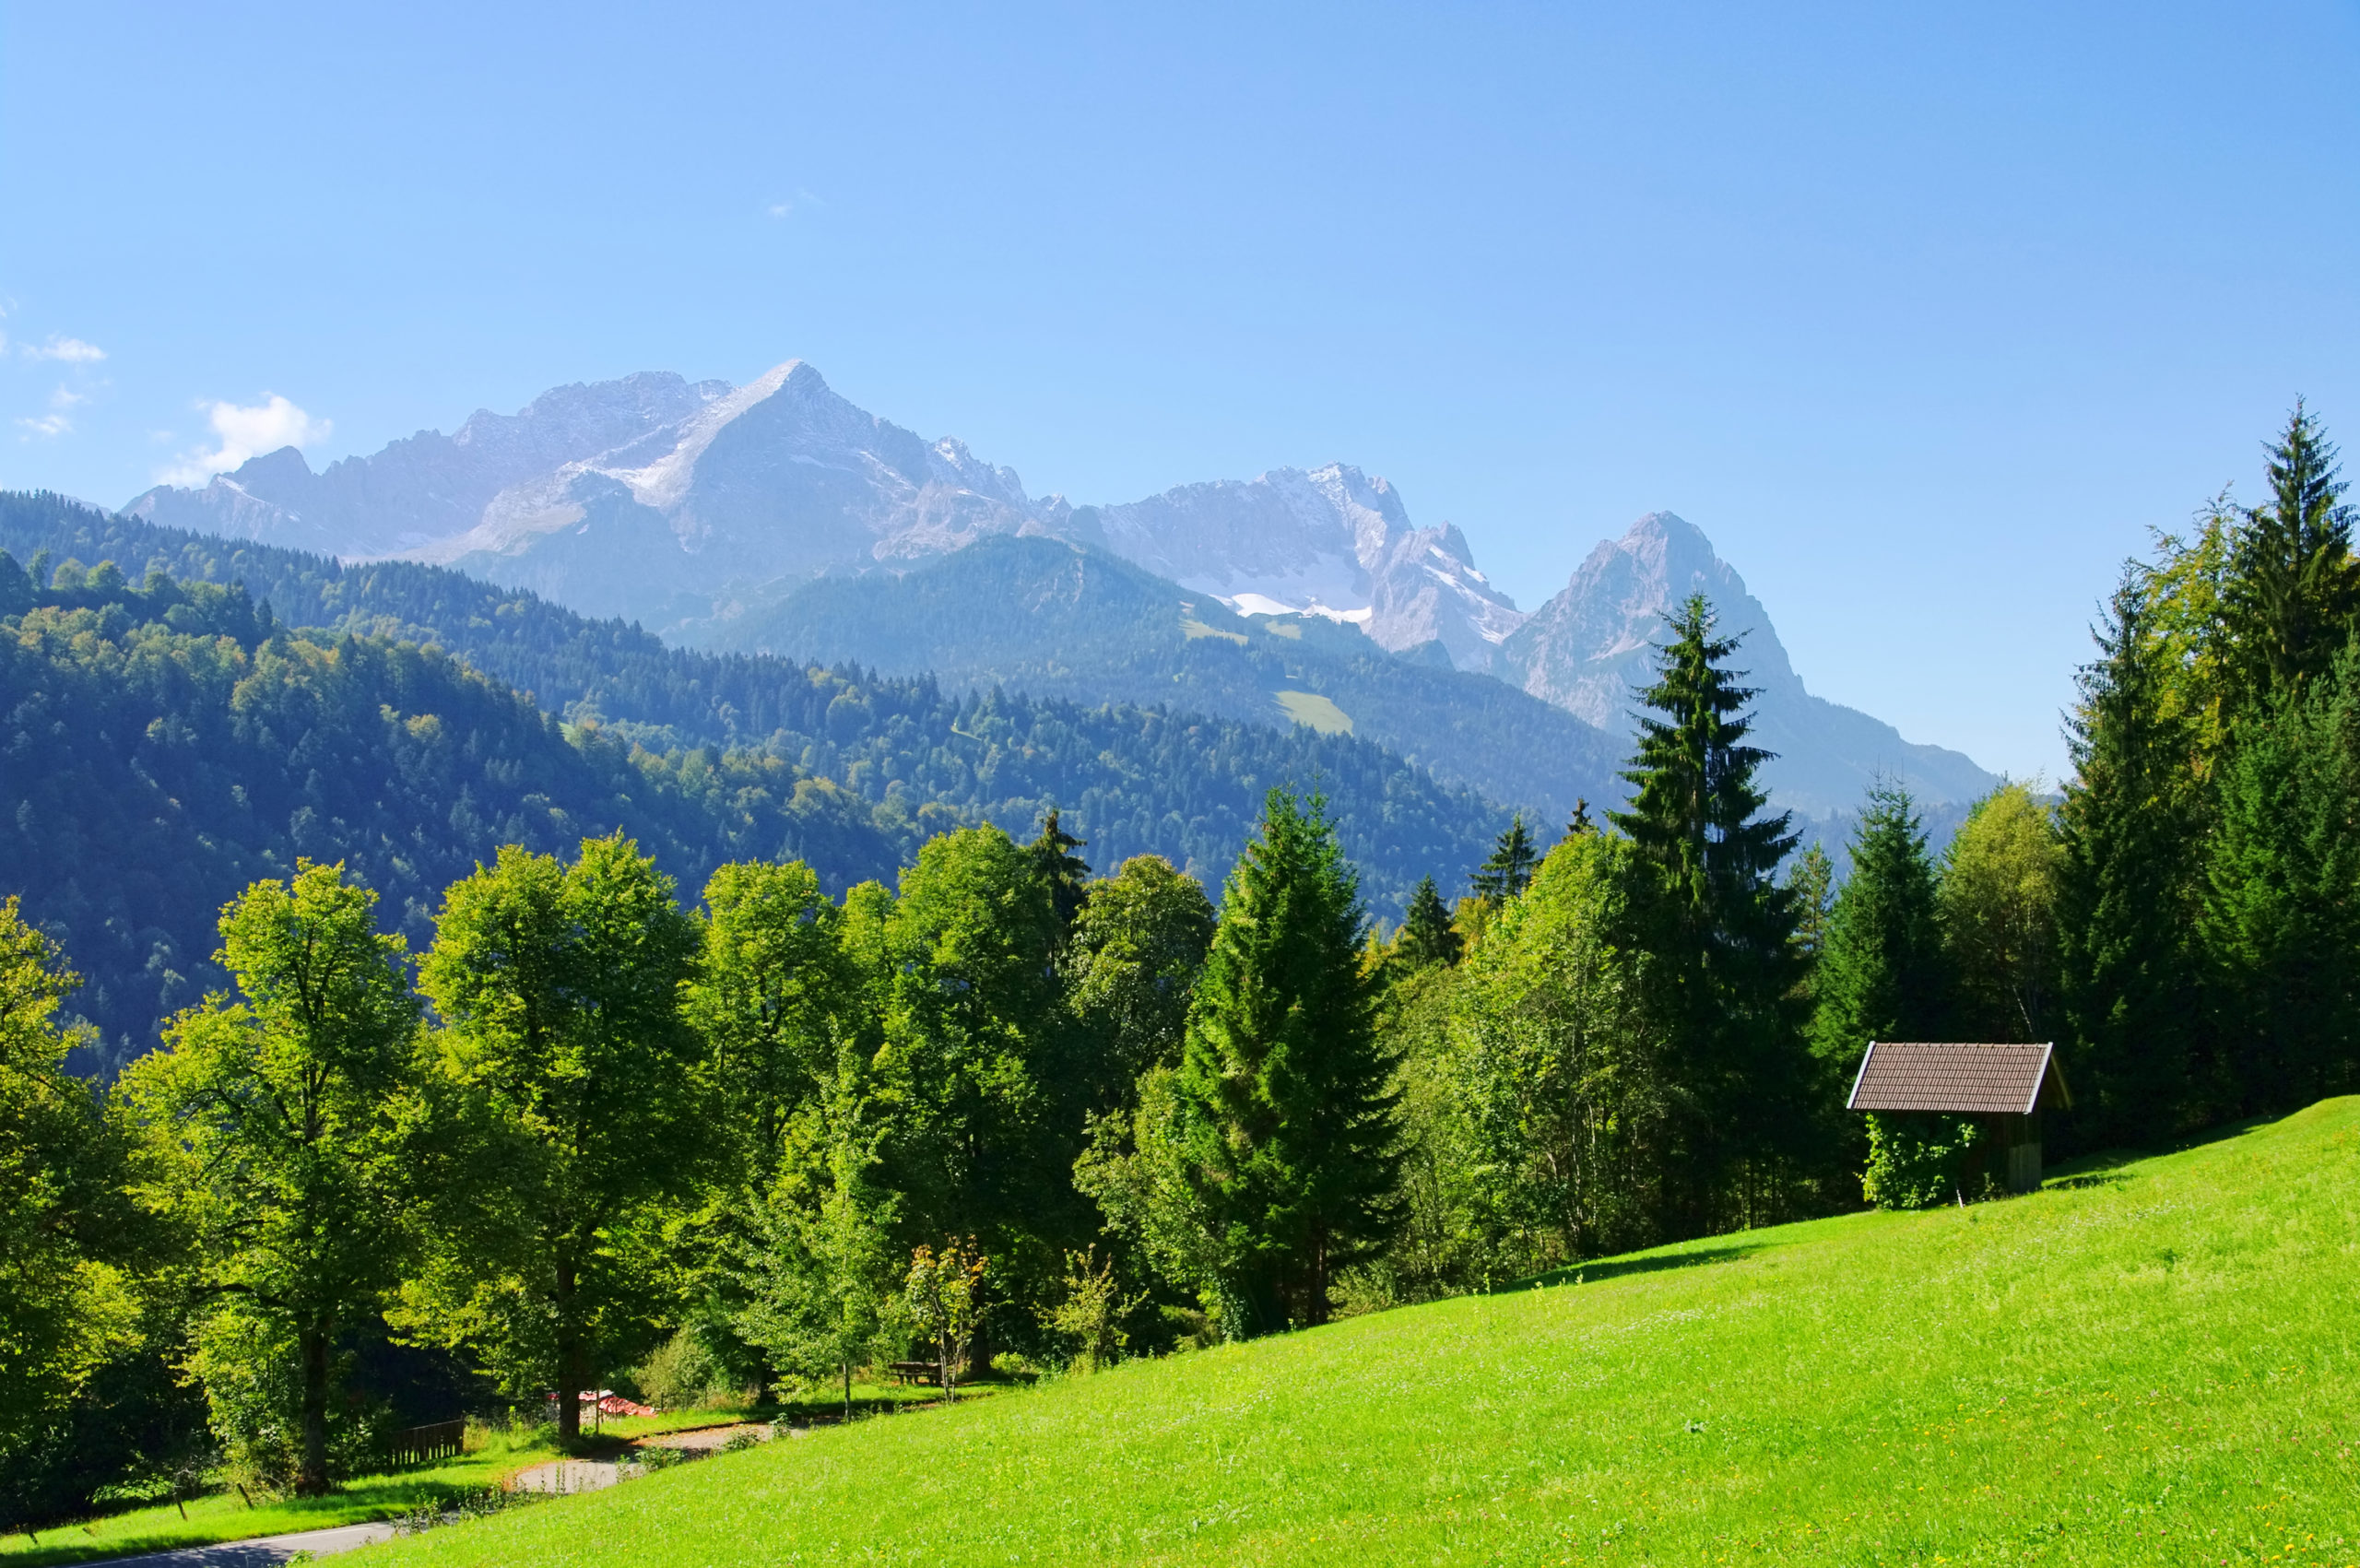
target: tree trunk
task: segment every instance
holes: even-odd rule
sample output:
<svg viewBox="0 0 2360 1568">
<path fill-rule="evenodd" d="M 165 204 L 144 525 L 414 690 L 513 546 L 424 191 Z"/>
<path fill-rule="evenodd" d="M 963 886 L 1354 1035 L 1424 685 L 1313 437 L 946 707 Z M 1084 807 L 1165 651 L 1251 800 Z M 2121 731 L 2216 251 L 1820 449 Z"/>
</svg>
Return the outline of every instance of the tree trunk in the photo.
<svg viewBox="0 0 2360 1568">
<path fill-rule="evenodd" d="M 571 1444 L 580 1437 L 580 1414 L 579 1402 L 583 1375 L 583 1348 L 573 1312 L 577 1279 L 571 1256 L 561 1256 L 557 1266 L 553 1295 L 557 1323 L 555 1369 L 558 1381 L 558 1436 L 561 1444 Z"/>
<path fill-rule="evenodd" d="M 321 1496 L 329 1491 L 324 1441 L 328 1375 L 328 1335 L 325 1324 L 309 1323 L 298 1331 L 302 1371 L 301 1422 L 301 1453 L 296 1488 L 300 1495 Z"/>
</svg>

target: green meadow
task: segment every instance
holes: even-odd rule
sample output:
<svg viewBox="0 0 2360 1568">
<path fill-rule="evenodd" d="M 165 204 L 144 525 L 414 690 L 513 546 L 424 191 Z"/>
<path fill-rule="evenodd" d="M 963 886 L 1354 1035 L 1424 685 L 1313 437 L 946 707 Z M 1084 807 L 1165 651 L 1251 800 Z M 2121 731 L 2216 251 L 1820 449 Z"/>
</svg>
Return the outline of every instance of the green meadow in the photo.
<svg viewBox="0 0 2360 1568">
<path fill-rule="evenodd" d="M 1371 1315 L 1291 1336 L 1120 1367 L 950 1410 L 879 1418 L 671 1470 L 624 1486 L 368 1549 L 361 1564 L 1139 1563 L 1757 1563 L 2355 1564 L 2360 1550 L 2360 1100 L 2340 1099 L 2164 1157 L 2071 1168 L 2036 1196 L 1924 1213 L 1870 1213 L 1720 1237 L 1608 1261 L 1497 1294 Z"/>
</svg>

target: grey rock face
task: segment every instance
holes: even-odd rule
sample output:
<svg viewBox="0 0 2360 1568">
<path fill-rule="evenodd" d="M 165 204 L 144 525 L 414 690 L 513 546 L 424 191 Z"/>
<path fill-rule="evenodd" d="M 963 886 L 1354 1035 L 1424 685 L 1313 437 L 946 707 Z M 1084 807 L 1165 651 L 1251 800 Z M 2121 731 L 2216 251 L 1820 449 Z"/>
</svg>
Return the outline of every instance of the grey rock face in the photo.
<svg viewBox="0 0 2360 1568">
<path fill-rule="evenodd" d="M 1521 621 L 1520 612 L 1477 572 L 1457 528 L 1416 529 L 1393 486 L 1349 466 L 1332 465 L 1312 471 L 1279 468 L 1250 481 L 1221 481 L 1181 487 L 1139 502 L 1087 510 L 1074 520 L 1094 529 L 1106 547 L 1150 570 L 1252 613 L 1308 612 L 1359 624 L 1379 646 L 1398 652 L 1439 640 L 1460 668 L 1489 670 L 1496 644 Z"/>
<path fill-rule="evenodd" d="M 1737 662 L 1757 691 L 1755 742 L 1778 755 L 1764 772 L 1780 804 L 1818 815 L 1855 809 L 1870 783 L 1882 774 L 1903 782 L 1928 803 L 1970 801 L 2000 782 L 1959 752 L 1905 741 L 1896 730 L 1869 715 L 1811 695 L 1798 677 L 1765 610 L 1701 531 L 1671 513 L 1641 517 L 1622 538 L 1599 544 L 1559 594 L 1533 613 L 1501 646 L 1499 676 L 1611 733 L 1626 733 L 1638 705 L 1635 692 L 1653 679 L 1654 650 L 1664 639 L 1663 614 L 1692 594 L 1703 593 L 1713 605 L 1721 632 L 1740 638 Z"/>
</svg>

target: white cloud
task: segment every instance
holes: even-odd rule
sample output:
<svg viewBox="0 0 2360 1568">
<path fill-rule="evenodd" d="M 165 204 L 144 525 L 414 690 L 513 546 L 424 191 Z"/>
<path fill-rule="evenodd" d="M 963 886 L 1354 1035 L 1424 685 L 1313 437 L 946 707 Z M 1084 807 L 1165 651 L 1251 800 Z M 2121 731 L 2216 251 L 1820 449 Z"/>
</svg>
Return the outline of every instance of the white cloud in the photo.
<svg viewBox="0 0 2360 1568">
<path fill-rule="evenodd" d="M 95 346 L 78 339 L 53 335 L 45 345 L 38 346 L 27 344 L 19 351 L 28 359 L 55 360 L 71 363 L 90 363 L 106 360 L 105 352 Z"/>
<path fill-rule="evenodd" d="M 54 410 L 64 410 L 88 401 L 88 395 L 76 392 L 62 384 L 53 390 L 49 399 L 50 407 Z"/>
<path fill-rule="evenodd" d="M 302 448 L 327 439 L 332 430 L 332 420 L 314 418 L 281 395 L 267 393 L 262 404 L 242 407 L 227 401 L 201 402 L 196 407 L 206 414 L 217 442 L 212 449 L 182 454 L 174 465 L 158 476 L 163 483 L 181 485 L 203 485 L 213 474 L 234 469 L 252 457 L 287 446 Z"/>
<path fill-rule="evenodd" d="M 34 436 L 43 439 L 52 439 L 73 431 L 72 421 L 61 413 L 53 413 L 40 418 L 21 418 L 17 422 Z"/>
</svg>

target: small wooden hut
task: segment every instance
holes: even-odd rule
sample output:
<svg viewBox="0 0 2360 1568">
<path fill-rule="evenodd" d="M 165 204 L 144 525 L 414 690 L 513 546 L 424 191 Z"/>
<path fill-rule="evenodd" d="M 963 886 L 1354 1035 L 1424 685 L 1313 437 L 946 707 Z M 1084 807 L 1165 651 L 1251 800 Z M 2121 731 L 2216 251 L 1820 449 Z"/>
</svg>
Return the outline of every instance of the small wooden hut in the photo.
<svg viewBox="0 0 2360 1568">
<path fill-rule="evenodd" d="M 2070 1108 L 2071 1101 L 2052 1043 L 1871 1042 L 1863 1059 L 1847 1106 L 1856 1112 L 1929 1112 L 1977 1116 L 1994 1132 L 1992 1173 L 2001 1177 L 2009 1192 L 2036 1191 L 2042 1181 L 2041 1111 L 2047 1108 Z"/>
</svg>

